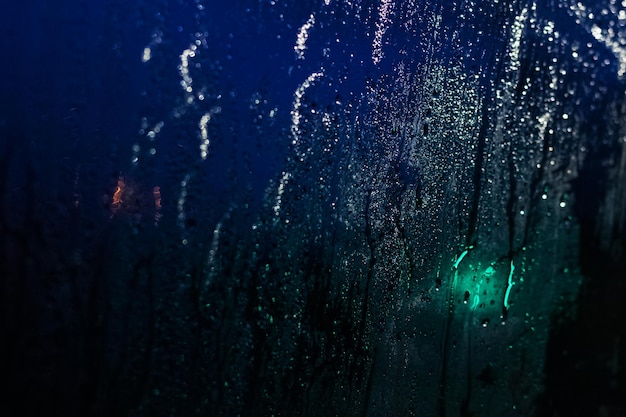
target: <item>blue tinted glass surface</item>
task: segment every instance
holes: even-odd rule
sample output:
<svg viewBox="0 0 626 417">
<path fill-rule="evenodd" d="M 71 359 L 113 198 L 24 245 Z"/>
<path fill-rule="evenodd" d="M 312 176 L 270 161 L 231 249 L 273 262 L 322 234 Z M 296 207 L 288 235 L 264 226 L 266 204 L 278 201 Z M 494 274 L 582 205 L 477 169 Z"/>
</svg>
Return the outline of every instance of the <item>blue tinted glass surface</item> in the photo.
<svg viewBox="0 0 626 417">
<path fill-rule="evenodd" d="M 624 414 L 624 293 L 626 186 L 625 139 L 626 5 L 616 1 L 408 1 L 390 0 L 80 1 L 10 3 L 0 7 L 0 208 L 0 374 L 3 378 L 2 405 L 10 416 L 618 416 Z"/>
</svg>

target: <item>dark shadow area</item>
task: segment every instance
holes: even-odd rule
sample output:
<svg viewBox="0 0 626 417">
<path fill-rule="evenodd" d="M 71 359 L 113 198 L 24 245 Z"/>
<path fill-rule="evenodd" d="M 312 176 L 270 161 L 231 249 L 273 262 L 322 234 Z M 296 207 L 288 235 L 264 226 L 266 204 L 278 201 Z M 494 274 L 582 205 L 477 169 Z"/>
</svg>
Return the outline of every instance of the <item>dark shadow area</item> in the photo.
<svg viewBox="0 0 626 417">
<path fill-rule="evenodd" d="M 574 187 L 576 198 L 575 213 L 580 223 L 581 242 L 580 247 L 580 266 L 584 279 L 575 306 L 562 306 L 562 313 L 554 318 L 548 346 L 546 362 L 546 389 L 540 401 L 538 416 L 599 417 L 618 417 L 626 415 L 626 370 L 623 365 L 626 360 L 626 327 L 623 322 L 626 317 L 626 254 L 624 250 L 623 241 L 626 231 L 619 223 L 619 215 L 607 219 L 611 214 L 620 213 L 620 206 L 601 212 L 603 205 L 616 203 L 607 199 L 607 191 L 617 179 L 611 177 L 609 168 L 620 164 L 617 144 L 604 144 L 599 140 L 588 156 Z"/>
</svg>

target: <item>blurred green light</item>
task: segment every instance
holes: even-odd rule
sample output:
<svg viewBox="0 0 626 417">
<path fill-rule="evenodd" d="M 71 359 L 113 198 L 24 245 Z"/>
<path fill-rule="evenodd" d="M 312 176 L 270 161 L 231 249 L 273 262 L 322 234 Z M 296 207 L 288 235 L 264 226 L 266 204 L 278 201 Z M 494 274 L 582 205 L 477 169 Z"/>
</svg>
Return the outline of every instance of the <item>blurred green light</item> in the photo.
<svg viewBox="0 0 626 417">
<path fill-rule="evenodd" d="M 515 284 L 512 280 L 513 273 L 515 268 L 512 259 L 511 261 L 511 265 L 510 272 L 508 278 L 508 285 L 505 293 L 504 302 L 504 308 L 508 310 L 509 306 L 510 306 L 509 301 L 510 292 L 512 288 Z"/>
<path fill-rule="evenodd" d="M 468 250 L 464 250 L 461 254 L 457 259 L 453 267 L 455 269 L 457 269 L 460 263 L 467 254 L 468 252 Z"/>
<path fill-rule="evenodd" d="M 453 266 L 454 269 L 457 269 L 459 265 L 464 258 L 473 247 L 474 246 L 470 246 L 465 250 L 463 251 L 457 259 Z"/>
<path fill-rule="evenodd" d="M 479 295 L 477 294 L 474 295 L 473 303 L 471 307 L 472 310 L 474 310 L 478 307 L 479 303 Z"/>
</svg>

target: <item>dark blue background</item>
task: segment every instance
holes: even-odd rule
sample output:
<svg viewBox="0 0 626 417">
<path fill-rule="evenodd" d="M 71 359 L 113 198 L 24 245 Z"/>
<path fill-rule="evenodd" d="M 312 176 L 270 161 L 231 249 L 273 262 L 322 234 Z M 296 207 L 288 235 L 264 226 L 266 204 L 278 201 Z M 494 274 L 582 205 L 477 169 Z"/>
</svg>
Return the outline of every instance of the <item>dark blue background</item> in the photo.
<svg viewBox="0 0 626 417">
<path fill-rule="evenodd" d="M 340 411 L 350 415 L 390 415 L 421 401 L 421 393 L 402 402 L 369 397 L 372 392 L 386 392 L 387 378 L 372 379 L 376 366 L 387 371 L 363 340 L 389 318 L 385 309 L 400 286 L 386 275 L 376 291 L 368 289 L 374 264 L 392 264 L 391 259 L 375 259 L 385 250 L 384 236 L 370 214 L 392 224 L 394 210 L 402 211 L 401 196 L 413 189 L 419 206 L 424 181 L 422 167 L 411 166 L 393 141 L 409 128 L 390 126 L 388 111 L 404 107 L 389 98 L 402 89 L 393 76 L 400 62 L 413 70 L 429 60 L 452 67 L 462 59 L 468 73 L 480 74 L 476 90 L 482 99 L 480 136 L 473 150 L 478 168 L 469 182 L 475 203 L 462 220 L 464 245 L 475 244 L 481 219 L 478 209 L 486 135 L 492 122 L 495 87 L 502 79 L 509 24 L 528 2 L 516 1 L 480 4 L 479 12 L 465 19 L 466 2 L 423 2 L 411 9 L 409 2 L 396 2 L 396 13 L 406 19 L 413 11 L 423 28 L 432 13 L 442 16 L 438 44 L 428 34 L 392 24 L 385 35 L 385 58 L 377 65 L 372 62 L 372 44 L 380 2 L 266 1 L 206 1 L 201 11 L 193 1 L 57 1 L 4 2 L 0 7 L 0 343 L 0 378 L 8 388 L 0 393 L 0 412 L 11 416 L 206 415 L 321 415 Z M 613 354 L 623 363 L 624 348 L 614 348 L 623 315 L 624 224 L 614 223 L 610 239 L 598 232 L 610 216 L 601 210 L 608 194 L 624 192 L 611 176 L 620 159 L 620 120 L 603 123 L 609 109 L 623 119 L 624 82 L 616 76 L 617 58 L 589 34 L 558 1 L 539 2 L 536 14 L 552 21 L 568 43 L 588 44 L 601 64 L 587 70 L 563 51 L 551 52 L 533 32 L 525 33 L 521 77 L 536 77 L 536 86 L 547 80 L 546 74 L 532 75 L 535 63 L 549 63 L 553 52 L 568 71 L 563 84 L 578 86 L 573 97 L 557 92 L 564 108 L 581 114 L 577 132 L 581 141 L 562 151 L 566 160 L 582 145 L 589 151 L 574 182 L 562 185 L 576 197 L 570 220 L 580 227 L 579 267 L 585 278 L 572 315 L 567 307 L 550 319 L 543 394 L 532 407 L 535 415 L 621 415 L 623 408 L 624 367 L 611 374 L 603 367 Z M 303 121 L 303 141 L 315 149 L 303 164 L 296 159 L 291 130 L 294 93 L 308 76 L 323 68 L 324 76 L 303 98 L 303 109 L 338 115 L 327 137 L 342 139 L 327 160 L 315 154 L 327 139 L 313 118 Z M 328 195 L 314 199 L 321 174 L 338 174 L 343 154 L 354 150 L 367 174 L 382 166 L 370 184 L 334 182 Z M 490 401 L 489 392 L 517 377 L 528 384 L 515 365 L 509 368 L 486 367 L 472 382 L 452 381 L 464 390 L 477 390 L 472 405 Z M 352 234 L 337 232 L 338 216 L 327 205 L 353 189 L 368 190 L 366 212 L 354 214 L 353 223 L 362 228 Z M 202 66 L 191 70 L 195 90 L 206 88 L 206 98 L 186 107 L 178 70 L 181 52 L 199 37 L 205 42 L 192 62 Z M 353 249 L 367 259 L 360 282 L 338 283 L 330 272 L 335 261 Z M 278 224 L 273 207 L 283 170 L 297 176 L 286 193 L 299 232 Z M 439 358 L 452 347 L 443 342 L 441 356 L 423 358 L 419 383 L 438 385 Z M 207 161 L 200 159 L 198 120 L 218 107 L 208 127 L 211 140 Z M 295 35 L 313 12 L 316 17 L 302 61 L 294 53 Z M 432 395 L 441 415 L 470 415 L 468 403 L 450 404 L 445 414 L 441 386 Z M 115 212 L 112 201 L 120 177 L 132 192 L 122 210 Z M 423 301 L 443 282 L 422 282 L 423 276 L 408 276 Z M 447 245 L 414 240 L 402 250 L 429 254 Z M 144 116 L 149 127 L 165 122 L 154 143 L 138 131 Z M 221 234 L 215 275 L 207 266 L 217 231 Z M 181 180 L 189 178 L 184 222 L 180 221 Z M 418 318 L 427 343 L 439 343 L 426 318 Z M 163 42 L 152 45 L 152 60 L 141 63 L 142 51 L 158 33 Z M 293 332 L 293 354 L 280 357 L 281 344 Z M 527 185 L 539 194 L 546 179 L 541 171 Z M 294 325 L 288 318 L 304 297 L 303 318 Z M 511 148 L 523 153 L 525 138 L 512 136 Z M 154 208 L 153 187 L 160 187 L 163 207 Z M 132 164 L 134 144 L 140 145 L 139 164 Z M 389 405 L 385 411 L 367 407 L 377 401 Z M 493 402 L 517 401 L 516 392 Z M 513 98 L 525 105 L 519 85 Z M 283 325 L 265 327 L 269 316 Z M 413 395 L 423 385 L 406 385 Z M 370 203 L 377 190 L 383 203 Z M 525 233 L 532 237 L 539 219 Z"/>
</svg>

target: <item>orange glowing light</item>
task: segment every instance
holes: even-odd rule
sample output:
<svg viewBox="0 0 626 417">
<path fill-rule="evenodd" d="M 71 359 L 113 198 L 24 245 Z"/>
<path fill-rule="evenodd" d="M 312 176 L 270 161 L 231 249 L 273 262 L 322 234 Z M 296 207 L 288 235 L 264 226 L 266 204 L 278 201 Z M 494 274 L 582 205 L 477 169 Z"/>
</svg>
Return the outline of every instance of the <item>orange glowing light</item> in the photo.
<svg viewBox="0 0 626 417">
<path fill-rule="evenodd" d="M 112 198 L 111 210 L 113 214 L 118 211 L 123 201 L 122 199 L 122 195 L 126 186 L 124 180 L 124 176 L 119 176 L 117 186 Z"/>
</svg>

